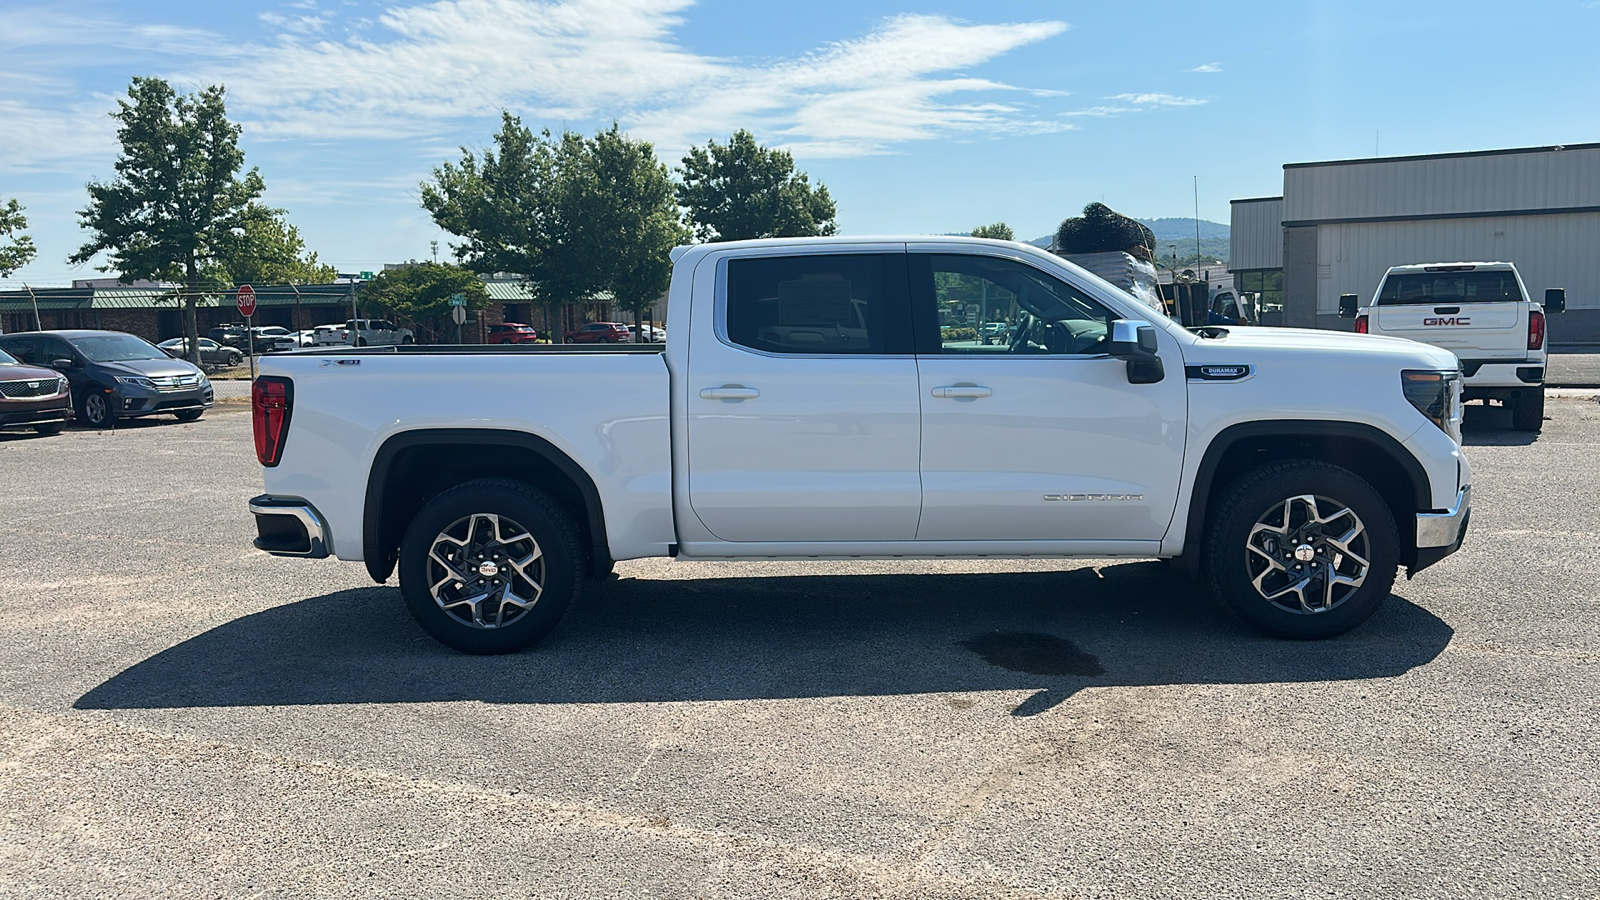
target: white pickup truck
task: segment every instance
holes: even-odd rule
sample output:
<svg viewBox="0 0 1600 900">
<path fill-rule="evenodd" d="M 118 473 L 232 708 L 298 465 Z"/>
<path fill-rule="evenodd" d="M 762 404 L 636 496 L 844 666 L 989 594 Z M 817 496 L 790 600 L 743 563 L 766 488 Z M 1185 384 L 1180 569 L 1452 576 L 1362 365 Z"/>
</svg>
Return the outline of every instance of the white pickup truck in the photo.
<svg viewBox="0 0 1600 900">
<path fill-rule="evenodd" d="M 1356 333 L 1409 338 L 1449 350 L 1459 358 L 1464 374 L 1464 400 L 1494 400 L 1511 407 L 1514 430 L 1537 433 L 1542 429 L 1547 353 L 1546 313 L 1564 312 L 1566 304 L 1564 288 L 1546 289 L 1543 307 L 1533 303 L 1514 264 L 1503 262 L 1400 265 L 1389 269 L 1370 302 L 1362 308 L 1356 295 L 1342 295 L 1340 315 L 1353 319 Z"/>
<path fill-rule="evenodd" d="M 419 623 L 446 645 L 472 653 L 510 652 L 530 645 L 558 624 L 588 578 L 607 578 L 614 561 L 652 556 L 722 560 L 997 557 L 1170 558 L 1245 619 L 1274 635 L 1320 639 L 1364 622 L 1387 596 L 1400 565 L 1414 573 L 1458 549 L 1470 514 L 1471 470 L 1459 444 L 1460 372 L 1452 354 L 1417 342 L 1309 330 L 1184 328 L 1116 288 L 1055 256 L 1023 244 L 943 237 L 894 239 L 786 239 L 701 245 L 676 251 L 663 345 L 378 348 L 320 351 L 265 358 L 253 392 L 254 430 L 267 492 L 251 501 L 260 549 L 277 555 L 361 560 L 380 584 L 399 566 L 401 593 Z M 977 297 L 1013 325 L 1002 342 L 972 340 L 964 308 Z"/>
</svg>

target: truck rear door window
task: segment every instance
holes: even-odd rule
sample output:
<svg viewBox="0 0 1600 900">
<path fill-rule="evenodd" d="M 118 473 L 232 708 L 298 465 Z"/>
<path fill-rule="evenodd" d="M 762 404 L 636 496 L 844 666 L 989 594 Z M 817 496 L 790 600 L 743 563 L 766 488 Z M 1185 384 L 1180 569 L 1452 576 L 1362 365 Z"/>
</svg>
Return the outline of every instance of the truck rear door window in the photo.
<svg viewBox="0 0 1600 900">
<path fill-rule="evenodd" d="M 909 294 L 904 253 L 881 254 L 826 254 L 732 259 L 727 263 L 726 326 L 728 339 L 735 344 L 766 352 L 788 354 L 909 355 L 912 351 Z"/>
<path fill-rule="evenodd" d="M 1425 272 L 1401 273 L 1388 276 L 1379 292 L 1378 305 L 1426 305 L 1483 302 L 1520 302 L 1523 298 L 1515 274 L 1509 271 Z"/>
</svg>

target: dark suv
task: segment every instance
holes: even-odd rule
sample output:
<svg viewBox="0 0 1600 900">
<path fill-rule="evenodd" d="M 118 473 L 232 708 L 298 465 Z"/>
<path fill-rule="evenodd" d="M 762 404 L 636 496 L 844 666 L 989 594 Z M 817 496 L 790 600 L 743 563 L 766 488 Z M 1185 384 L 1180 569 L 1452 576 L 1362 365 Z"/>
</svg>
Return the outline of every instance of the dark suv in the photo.
<svg viewBox="0 0 1600 900">
<path fill-rule="evenodd" d="M 25 365 L 0 349 L 0 427 L 28 426 L 41 434 L 56 434 L 73 414 L 68 380 L 53 370 Z"/>
<path fill-rule="evenodd" d="M 164 413 L 175 414 L 180 421 L 193 421 L 214 404 L 214 392 L 209 380 L 201 370 L 186 361 L 171 358 L 159 348 L 131 334 L 109 331 L 71 330 L 0 335 L 0 349 L 27 364 L 56 370 L 68 379 L 79 420 L 95 428 L 109 427 L 119 418 Z"/>
</svg>

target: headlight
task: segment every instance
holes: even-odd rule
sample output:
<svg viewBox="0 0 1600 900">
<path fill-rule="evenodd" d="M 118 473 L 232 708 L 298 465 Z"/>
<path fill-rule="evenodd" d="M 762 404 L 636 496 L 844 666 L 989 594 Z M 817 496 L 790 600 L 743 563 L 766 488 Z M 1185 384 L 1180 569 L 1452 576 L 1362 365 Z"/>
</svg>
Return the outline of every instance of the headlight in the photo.
<svg viewBox="0 0 1600 900">
<path fill-rule="evenodd" d="M 1459 370 L 1406 370 L 1401 373 L 1402 389 L 1406 399 L 1426 417 L 1442 430 L 1459 440 L 1462 415 L 1462 376 Z"/>
<path fill-rule="evenodd" d="M 154 389 L 154 383 L 147 378 L 136 376 L 115 376 L 116 381 L 125 384 L 133 385 L 150 389 Z"/>
</svg>

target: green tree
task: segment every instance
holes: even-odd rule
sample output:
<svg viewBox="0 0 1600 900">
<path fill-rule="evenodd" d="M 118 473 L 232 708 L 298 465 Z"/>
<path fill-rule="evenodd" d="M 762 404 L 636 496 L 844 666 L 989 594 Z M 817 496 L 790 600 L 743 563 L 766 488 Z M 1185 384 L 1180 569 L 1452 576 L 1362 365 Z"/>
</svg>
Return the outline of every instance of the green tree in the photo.
<svg viewBox="0 0 1600 900">
<path fill-rule="evenodd" d="M 725 146 L 710 140 L 705 147 L 692 147 L 681 163 L 678 202 L 686 209 L 696 237 L 710 242 L 772 237 L 829 235 L 837 233 L 835 204 L 821 183 L 813 190 L 805 173 L 796 171 L 791 153 L 761 147 L 750 132 L 742 129 L 734 133 Z"/>
<path fill-rule="evenodd" d="M 630 139 L 615 123 L 590 139 L 564 134 L 557 157 L 561 202 L 557 222 L 561 225 L 558 251 L 568 263 L 566 290 L 581 297 L 609 291 L 617 304 L 634 315 L 636 340 L 641 336 L 642 313 L 665 291 L 671 278 L 671 248 L 689 240 L 689 233 L 683 224 L 667 168 L 656 157 L 651 143 Z"/>
<path fill-rule="evenodd" d="M 493 137 L 494 148 L 477 153 L 463 146 L 461 160 L 433 169 L 433 180 L 420 184 L 421 204 L 442 229 L 462 239 L 451 248 L 459 264 L 479 274 L 514 273 L 538 284 L 536 296 L 549 308 L 563 302 L 546 283 L 558 261 L 552 259 L 552 244 L 557 238 L 553 222 L 556 197 L 555 148 L 548 132 L 537 136 L 509 112 L 503 112 L 501 128 Z"/>
<path fill-rule="evenodd" d="M 256 168 L 240 175 L 244 157 L 238 146 L 239 127 L 227 119 L 224 87 L 210 86 L 195 94 L 179 94 L 163 79 L 134 77 L 128 91 L 129 101 L 118 100 L 118 110 L 110 114 L 121 123 L 117 135 L 122 146 L 113 181 L 88 183 L 89 206 L 79 212 L 82 225 L 93 237 L 68 259 L 73 264 L 84 264 L 105 251 L 111 261 L 100 270 L 117 272 L 123 282 L 144 278 L 182 280 L 186 287 L 182 296 L 191 361 L 198 363 L 198 334 L 195 306 L 203 284 L 204 270 L 236 253 L 265 184 Z"/>
<path fill-rule="evenodd" d="M 332 266 L 319 263 L 317 254 L 306 250 L 304 241 L 296 227 L 286 221 L 284 210 L 258 206 L 254 206 L 244 224 L 242 240 L 216 261 L 213 277 L 228 287 L 238 284 L 266 285 L 275 284 L 314 284 L 332 282 L 337 276 L 337 270 Z"/>
<path fill-rule="evenodd" d="M 1014 233 L 1010 226 L 1003 222 L 998 222 L 993 224 L 976 227 L 971 232 L 971 237 L 1010 241 L 1015 240 Z"/>
<path fill-rule="evenodd" d="M 33 260 L 36 255 L 36 248 L 30 236 L 26 234 L 27 220 L 23 213 L 23 208 L 16 199 L 12 199 L 0 207 L 0 278 L 6 278 Z"/>
<path fill-rule="evenodd" d="M 460 266 L 430 262 L 422 262 L 384 271 L 364 286 L 362 293 L 363 303 L 427 328 L 435 337 L 452 329 L 450 298 L 455 294 L 462 294 L 468 309 L 479 310 L 485 308 L 490 301 L 484 283 L 476 274 Z"/>
</svg>

